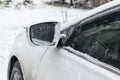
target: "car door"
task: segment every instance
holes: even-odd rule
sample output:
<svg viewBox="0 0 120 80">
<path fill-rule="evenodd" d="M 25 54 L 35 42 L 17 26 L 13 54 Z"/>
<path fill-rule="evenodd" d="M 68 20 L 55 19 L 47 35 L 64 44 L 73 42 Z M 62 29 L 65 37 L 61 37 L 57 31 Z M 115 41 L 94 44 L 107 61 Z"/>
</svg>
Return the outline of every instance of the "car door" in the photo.
<svg viewBox="0 0 120 80">
<path fill-rule="evenodd" d="M 18 60 L 21 60 L 23 65 L 22 66 L 25 71 L 25 76 L 26 78 L 24 79 L 31 80 L 35 80 L 37 76 L 37 74 L 36 76 L 37 72 L 39 64 L 39 63 L 47 50 L 50 46 L 54 46 L 56 42 L 56 39 L 58 39 L 54 37 L 56 37 L 58 33 L 55 31 L 59 29 L 56 29 L 60 27 L 56 25 L 58 25 L 58 23 L 56 22 L 43 22 L 45 23 L 41 23 L 35 24 L 29 27 L 27 31 L 28 35 L 27 33 L 27 38 L 25 33 L 21 36 L 17 37 L 20 39 L 16 39 L 19 41 L 16 42 L 18 46 L 19 47 L 15 47 L 16 53 L 17 51 L 19 56 L 20 54 L 20 59 Z"/>
<path fill-rule="evenodd" d="M 71 41 L 67 41 L 68 43 L 61 48 L 58 48 L 52 47 L 48 49 L 40 63 L 38 72 L 38 76 L 36 80 L 118 80 L 120 79 L 119 62 L 119 48 L 120 24 L 120 9 L 119 7 L 115 7 L 114 9 L 107 10 L 98 14 L 95 15 L 90 18 L 88 18 L 81 22 L 80 26 L 75 29 L 72 33 L 69 39 L 67 39 Z M 111 12 L 109 11 L 114 10 Z"/>
</svg>

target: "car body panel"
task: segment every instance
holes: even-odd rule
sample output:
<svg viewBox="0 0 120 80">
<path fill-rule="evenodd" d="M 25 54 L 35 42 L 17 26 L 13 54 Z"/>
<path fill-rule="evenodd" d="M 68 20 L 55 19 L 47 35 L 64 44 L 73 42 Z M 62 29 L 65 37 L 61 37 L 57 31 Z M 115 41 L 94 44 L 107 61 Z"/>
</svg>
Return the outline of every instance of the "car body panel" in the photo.
<svg viewBox="0 0 120 80">
<path fill-rule="evenodd" d="M 61 49 L 55 48 L 57 49 L 54 48 L 50 49 L 49 49 L 42 60 L 40 64 L 38 75 L 40 77 L 36 80 L 89 80 L 87 79 L 92 80 L 119 80 L 120 78 L 119 76 L 114 74 L 107 70 L 106 70 L 99 66 L 97 66 L 94 64 L 90 62 L 79 56 L 78 56 L 63 48 Z M 69 47 L 68 49 L 70 49 Z M 83 54 L 82 52 L 81 54 Z"/>
<path fill-rule="evenodd" d="M 13 52 L 12 51 L 13 55 L 12 53 L 11 56 L 15 55 L 18 59 L 21 64 L 23 72 L 24 70 L 25 72 L 24 71 L 25 79 L 26 80 L 35 80 L 32 78 L 36 77 L 37 72 L 36 74 L 36 72 L 38 68 L 40 60 L 42 56 L 45 52 L 47 49 L 47 47 L 45 46 L 39 47 L 41 46 L 38 47 L 32 46 L 29 42 L 26 36 L 28 35 L 25 33 L 21 34 L 23 35 L 18 36 L 15 42 L 18 43 L 14 45 Z"/>
</svg>

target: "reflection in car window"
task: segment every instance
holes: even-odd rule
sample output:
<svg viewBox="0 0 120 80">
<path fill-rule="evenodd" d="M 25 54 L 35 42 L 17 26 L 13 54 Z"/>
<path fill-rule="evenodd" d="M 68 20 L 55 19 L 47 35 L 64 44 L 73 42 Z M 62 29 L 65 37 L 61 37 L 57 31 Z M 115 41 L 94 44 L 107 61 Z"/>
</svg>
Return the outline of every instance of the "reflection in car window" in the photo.
<svg viewBox="0 0 120 80">
<path fill-rule="evenodd" d="M 92 21 L 90 19 L 90 21 L 86 23 L 86 22 L 82 24 L 81 28 L 82 28 L 81 32 L 78 32 L 76 36 L 73 40 L 69 45 L 70 46 L 75 49 L 79 51 L 87 54 L 103 62 L 111 65 L 115 67 L 120 69 L 120 11 L 116 11 L 116 12 L 101 16 L 102 17 L 96 18 Z"/>
</svg>

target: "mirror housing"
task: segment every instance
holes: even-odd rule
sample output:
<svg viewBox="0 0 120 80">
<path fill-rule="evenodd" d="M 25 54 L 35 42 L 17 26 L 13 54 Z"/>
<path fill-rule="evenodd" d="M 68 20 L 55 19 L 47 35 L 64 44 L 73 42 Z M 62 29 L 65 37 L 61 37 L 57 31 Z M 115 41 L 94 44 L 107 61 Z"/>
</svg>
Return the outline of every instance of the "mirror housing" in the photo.
<svg viewBox="0 0 120 80">
<path fill-rule="evenodd" d="M 65 45 L 66 35 L 65 34 L 61 34 L 61 36 L 57 45 L 58 48 L 60 48 Z"/>
<path fill-rule="evenodd" d="M 58 22 L 45 22 L 41 23 L 35 24 L 31 26 L 30 27 L 28 33 L 30 42 L 35 45 L 40 46 L 41 45 L 52 46 L 56 44 L 57 43 L 58 43 L 60 36 L 60 23 Z"/>
</svg>

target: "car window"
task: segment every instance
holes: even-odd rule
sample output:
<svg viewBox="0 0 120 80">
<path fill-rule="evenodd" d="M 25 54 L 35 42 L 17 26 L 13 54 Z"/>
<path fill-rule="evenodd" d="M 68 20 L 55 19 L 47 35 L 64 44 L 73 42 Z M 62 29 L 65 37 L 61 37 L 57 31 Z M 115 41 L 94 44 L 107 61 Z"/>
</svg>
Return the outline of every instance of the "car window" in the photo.
<svg viewBox="0 0 120 80">
<path fill-rule="evenodd" d="M 120 11 L 114 11 L 116 12 L 106 14 L 95 18 L 93 20 L 89 20 L 84 23 L 80 26 L 81 28 L 81 32 L 76 33 L 76 35 L 72 41 L 69 45 L 70 46 L 75 49 L 79 51 L 89 55 L 103 62 L 111 65 L 120 69 Z"/>
</svg>

